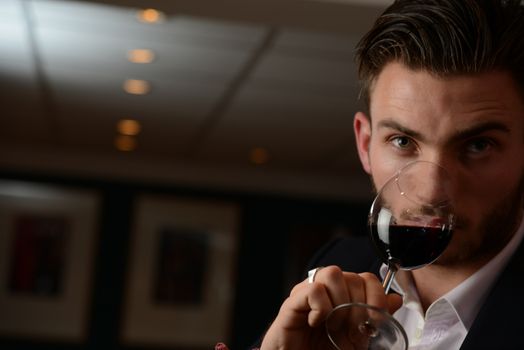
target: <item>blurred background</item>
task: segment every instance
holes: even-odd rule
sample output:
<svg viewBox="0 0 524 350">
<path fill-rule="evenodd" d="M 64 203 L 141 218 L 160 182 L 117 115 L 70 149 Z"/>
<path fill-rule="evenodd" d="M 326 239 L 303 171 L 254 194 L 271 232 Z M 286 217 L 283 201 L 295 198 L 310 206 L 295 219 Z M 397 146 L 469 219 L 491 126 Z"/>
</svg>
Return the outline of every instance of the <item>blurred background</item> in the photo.
<svg viewBox="0 0 524 350">
<path fill-rule="evenodd" d="M 129 349 L 209 349 L 220 340 L 235 350 L 248 347 L 268 325 L 291 286 L 303 277 L 305 265 L 315 250 L 337 235 L 366 234 L 365 220 L 371 194 L 369 182 L 358 161 L 352 129 L 352 117 L 361 107 L 353 57 L 355 44 L 390 1 L 386 0 L 75 0 L 4 0 L 0 1 L 0 333 L 0 347 L 8 349 Z"/>
</svg>

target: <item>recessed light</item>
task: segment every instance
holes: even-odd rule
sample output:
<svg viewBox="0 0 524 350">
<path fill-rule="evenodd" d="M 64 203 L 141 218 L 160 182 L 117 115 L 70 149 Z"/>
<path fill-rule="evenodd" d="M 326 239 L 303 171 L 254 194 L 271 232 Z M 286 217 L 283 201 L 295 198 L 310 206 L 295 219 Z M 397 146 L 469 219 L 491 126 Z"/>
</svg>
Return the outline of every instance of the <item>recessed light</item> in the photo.
<svg viewBox="0 0 524 350">
<path fill-rule="evenodd" d="M 139 122 L 135 120 L 131 119 L 123 119 L 118 122 L 117 126 L 117 130 L 120 134 L 130 136 L 134 136 L 139 134 L 141 130 L 141 126 Z"/>
<path fill-rule="evenodd" d="M 115 139 L 115 146 L 118 150 L 126 152 L 135 150 L 137 146 L 137 142 L 135 138 L 131 136 L 123 135 L 118 135 Z"/>
<path fill-rule="evenodd" d="M 137 17 L 141 22 L 150 23 L 158 23 L 162 22 L 165 18 L 165 14 L 162 12 L 155 9 L 148 8 L 150 9 L 145 9 L 138 11 Z"/>
<path fill-rule="evenodd" d="M 126 79 L 123 85 L 124 92 L 125 91 L 130 94 L 139 95 L 144 95 L 150 92 L 151 88 L 150 83 L 144 80 L 132 79 Z"/>
<path fill-rule="evenodd" d="M 155 55 L 153 51 L 148 49 L 132 49 L 134 50 L 129 50 L 127 56 L 128 60 L 133 63 L 145 64 L 153 62 L 155 58 Z"/>
<path fill-rule="evenodd" d="M 256 165 L 260 165 L 264 164 L 268 162 L 270 157 L 269 153 L 265 148 L 259 147 L 255 147 L 257 148 L 253 148 L 250 152 L 249 157 L 250 162 Z"/>
</svg>

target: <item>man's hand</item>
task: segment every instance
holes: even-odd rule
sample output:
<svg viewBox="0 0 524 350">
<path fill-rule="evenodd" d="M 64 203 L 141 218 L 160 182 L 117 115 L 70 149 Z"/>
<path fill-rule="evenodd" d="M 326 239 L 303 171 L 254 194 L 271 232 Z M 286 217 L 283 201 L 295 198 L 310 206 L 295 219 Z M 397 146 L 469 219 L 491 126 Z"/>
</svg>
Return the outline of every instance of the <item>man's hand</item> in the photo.
<svg viewBox="0 0 524 350">
<path fill-rule="evenodd" d="M 310 350 L 319 349 L 323 350 L 331 348 L 324 324 L 326 317 L 335 306 L 345 303 L 352 302 L 366 303 L 388 311 L 393 314 L 402 304 L 401 296 L 395 294 L 385 295 L 384 290 L 379 280 L 374 274 L 368 273 L 357 274 L 343 271 L 337 266 L 329 266 L 317 271 L 314 281 L 311 283 L 306 280 L 296 285 L 292 290 L 289 297 L 284 301 L 276 318 L 267 332 L 262 343 L 261 350 Z M 335 322 L 357 322 L 353 316 L 348 320 L 335 319 Z"/>
</svg>

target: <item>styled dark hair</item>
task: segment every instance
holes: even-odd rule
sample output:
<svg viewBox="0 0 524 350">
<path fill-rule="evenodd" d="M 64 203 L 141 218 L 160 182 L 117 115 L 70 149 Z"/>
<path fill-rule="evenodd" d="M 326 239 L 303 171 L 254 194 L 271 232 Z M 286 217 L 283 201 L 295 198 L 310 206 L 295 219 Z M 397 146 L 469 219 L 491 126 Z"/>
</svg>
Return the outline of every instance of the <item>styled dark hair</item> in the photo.
<svg viewBox="0 0 524 350">
<path fill-rule="evenodd" d="M 524 93 L 524 6 L 520 0 L 397 0 L 385 10 L 368 33 L 363 37 L 357 46 L 356 61 L 362 86 L 361 95 L 369 108 L 370 90 L 374 81 L 388 62 L 397 61 L 414 70 L 426 70 L 438 76 L 446 76 L 458 74 L 472 74 L 495 70 L 509 71 L 520 88 Z"/>
</svg>

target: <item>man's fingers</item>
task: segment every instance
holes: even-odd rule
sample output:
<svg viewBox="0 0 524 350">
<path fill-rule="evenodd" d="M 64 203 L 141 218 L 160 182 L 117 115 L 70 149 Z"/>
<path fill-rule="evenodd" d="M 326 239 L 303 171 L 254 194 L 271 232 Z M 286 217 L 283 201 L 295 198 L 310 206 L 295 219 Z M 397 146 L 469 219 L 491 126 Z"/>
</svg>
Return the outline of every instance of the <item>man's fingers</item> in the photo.
<svg viewBox="0 0 524 350">
<path fill-rule="evenodd" d="M 379 280 L 374 274 L 370 273 L 362 273 L 358 275 L 363 279 L 365 283 L 366 303 L 370 305 L 375 306 L 382 309 L 387 309 L 387 302 L 386 297 L 383 286 Z"/>
<path fill-rule="evenodd" d="M 403 300 L 401 295 L 395 293 L 391 293 L 387 295 L 387 303 L 388 307 L 387 309 L 390 314 L 392 314 L 395 312 L 402 306 Z"/>
<path fill-rule="evenodd" d="M 310 291 L 307 297 L 307 302 L 310 308 L 308 316 L 308 324 L 313 327 L 320 325 L 324 321 L 326 317 L 328 312 L 333 308 L 333 304 L 329 296 L 329 294 L 324 285 L 320 284 L 310 285 Z"/>
<path fill-rule="evenodd" d="M 366 285 L 365 287 L 366 282 L 361 276 L 355 273 L 349 273 L 345 272 L 344 275 L 345 280 L 347 289 L 349 294 L 349 301 L 357 303 L 366 303 Z"/>
<path fill-rule="evenodd" d="M 381 283 L 375 275 L 370 273 L 363 273 L 359 275 L 366 281 L 366 295 L 367 303 L 385 310 L 392 314 L 402 306 L 403 300 L 401 295 L 395 293 L 392 293 L 385 295 L 383 287 Z"/>
<path fill-rule="evenodd" d="M 328 295 L 331 301 L 333 306 L 339 305 L 350 301 L 350 296 L 346 287 L 345 278 L 345 273 L 337 266 L 327 266 L 318 271 L 313 284 L 323 284 Z"/>
<path fill-rule="evenodd" d="M 293 289 L 289 297 L 284 302 L 281 308 L 280 312 L 285 320 L 289 320 L 285 324 L 294 324 L 294 322 L 299 321 L 298 318 L 303 318 L 302 323 L 307 322 L 311 327 L 315 327 L 321 324 L 324 320 L 328 312 L 334 307 L 325 285 L 317 282 L 311 283 L 305 281 L 296 286 Z"/>
</svg>

